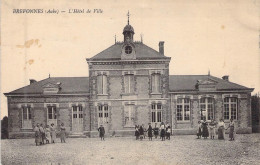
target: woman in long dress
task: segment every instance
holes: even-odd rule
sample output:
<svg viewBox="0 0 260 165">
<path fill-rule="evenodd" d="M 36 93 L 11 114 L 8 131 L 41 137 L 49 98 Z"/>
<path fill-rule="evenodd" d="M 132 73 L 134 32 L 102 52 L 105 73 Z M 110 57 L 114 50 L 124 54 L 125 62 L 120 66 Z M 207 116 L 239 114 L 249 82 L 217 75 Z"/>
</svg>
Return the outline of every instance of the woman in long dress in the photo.
<svg viewBox="0 0 260 165">
<path fill-rule="evenodd" d="M 201 126 L 202 127 L 201 121 L 198 121 L 197 135 L 197 139 L 200 139 L 202 134 Z"/>
<path fill-rule="evenodd" d="M 41 138 L 42 140 L 41 135 L 39 127 L 39 126 L 38 122 L 35 128 L 34 127 L 35 136 L 35 140 L 36 146 L 39 146 L 41 142 Z"/>
<path fill-rule="evenodd" d="M 51 140 L 51 131 L 49 125 L 47 125 L 45 130 L 46 144 L 48 143 L 49 144 Z"/>
<path fill-rule="evenodd" d="M 153 129 L 151 125 L 151 123 L 149 123 L 149 126 L 147 130 L 149 139 L 149 142 L 151 140 L 152 142 L 152 138 L 153 134 L 152 136 L 153 132 Z"/>
<path fill-rule="evenodd" d="M 230 119 L 230 123 L 227 129 L 229 128 L 230 129 L 229 134 L 229 136 L 230 140 L 228 141 L 230 141 L 234 140 L 234 132 L 235 124 L 232 118 Z"/>
<path fill-rule="evenodd" d="M 64 127 L 64 123 L 62 123 L 60 127 L 60 134 L 61 144 L 62 142 L 67 143 L 65 142 L 66 134 L 66 128 Z"/>
<path fill-rule="evenodd" d="M 223 119 L 220 119 L 220 122 L 218 124 L 218 139 L 220 140 L 224 140 L 224 136 L 225 132 L 224 129 L 225 131 L 225 124 Z"/>
<path fill-rule="evenodd" d="M 212 119 L 210 123 L 209 124 L 209 135 L 211 139 L 214 139 L 215 135 L 215 123 L 213 119 Z"/>
<path fill-rule="evenodd" d="M 56 128 L 55 128 L 53 123 L 52 123 L 50 128 L 51 132 L 51 143 L 55 143 L 56 139 Z"/>
<path fill-rule="evenodd" d="M 208 125 L 205 119 L 204 120 L 202 123 L 202 138 L 203 136 L 205 140 L 209 135 L 208 129 Z"/>
</svg>

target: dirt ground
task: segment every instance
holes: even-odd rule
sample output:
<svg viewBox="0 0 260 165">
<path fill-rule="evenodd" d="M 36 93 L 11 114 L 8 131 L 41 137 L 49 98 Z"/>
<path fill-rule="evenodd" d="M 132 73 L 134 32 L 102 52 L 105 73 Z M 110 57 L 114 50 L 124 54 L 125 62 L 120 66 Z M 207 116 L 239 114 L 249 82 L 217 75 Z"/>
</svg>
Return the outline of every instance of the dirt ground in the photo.
<svg viewBox="0 0 260 165">
<path fill-rule="evenodd" d="M 97 138 L 68 138 L 66 143 L 60 143 L 59 139 L 57 139 L 57 143 L 39 146 L 35 146 L 34 139 L 19 139 L 1 140 L 1 160 L 2 164 L 76 164 L 102 165 L 107 164 L 117 164 L 122 165 L 124 164 L 139 165 L 150 164 L 148 165 L 181 164 L 233 164 L 260 164 L 260 134 L 248 134 L 244 135 L 236 135 L 235 141 L 222 140 L 198 139 L 194 136 L 189 135 L 181 136 L 172 136 L 171 140 L 161 141 L 158 139 L 152 139 L 154 140 L 149 142 L 147 138 L 142 141 L 135 140 L 135 137 L 124 137 L 106 138 L 104 142 Z"/>
</svg>

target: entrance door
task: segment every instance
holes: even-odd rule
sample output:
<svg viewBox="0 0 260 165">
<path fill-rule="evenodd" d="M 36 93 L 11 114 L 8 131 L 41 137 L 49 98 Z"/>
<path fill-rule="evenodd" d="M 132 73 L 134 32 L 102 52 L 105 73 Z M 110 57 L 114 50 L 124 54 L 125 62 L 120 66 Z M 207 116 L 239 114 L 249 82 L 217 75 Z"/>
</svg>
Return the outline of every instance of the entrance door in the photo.
<svg viewBox="0 0 260 165">
<path fill-rule="evenodd" d="M 83 131 L 83 111 L 82 106 L 73 106 L 72 109 L 72 131 L 75 133 L 82 133 Z"/>
<path fill-rule="evenodd" d="M 98 127 L 100 127 L 100 125 L 104 125 L 103 126 L 105 129 L 105 135 L 108 135 L 109 128 L 108 121 L 109 123 L 108 118 L 108 105 L 99 105 L 98 108 Z"/>
<path fill-rule="evenodd" d="M 49 125 L 54 124 L 55 127 L 57 127 L 57 119 L 56 106 L 54 105 L 49 105 L 51 106 L 47 106 L 47 112 L 48 110 L 47 115 L 47 125 L 51 126 Z"/>
</svg>

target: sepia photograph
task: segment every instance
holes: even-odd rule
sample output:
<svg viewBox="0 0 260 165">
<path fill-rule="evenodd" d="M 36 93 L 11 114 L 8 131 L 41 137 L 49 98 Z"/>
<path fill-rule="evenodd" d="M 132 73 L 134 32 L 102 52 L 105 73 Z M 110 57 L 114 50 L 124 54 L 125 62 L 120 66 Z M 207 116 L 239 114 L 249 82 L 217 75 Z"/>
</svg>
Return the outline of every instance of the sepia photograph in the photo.
<svg viewBox="0 0 260 165">
<path fill-rule="evenodd" d="M 20 164 L 61 165 L 134 165 L 228 165 L 245 164 L 256 165 L 260 163 L 260 0 L 219 0 L 215 1 L 199 0 L 161 0 L 135 0 L 129 1 L 107 0 L 44 0 L 40 1 L 26 0 L 1 0 L 1 59 L 1 164 L 6 165 Z"/>
</svg>

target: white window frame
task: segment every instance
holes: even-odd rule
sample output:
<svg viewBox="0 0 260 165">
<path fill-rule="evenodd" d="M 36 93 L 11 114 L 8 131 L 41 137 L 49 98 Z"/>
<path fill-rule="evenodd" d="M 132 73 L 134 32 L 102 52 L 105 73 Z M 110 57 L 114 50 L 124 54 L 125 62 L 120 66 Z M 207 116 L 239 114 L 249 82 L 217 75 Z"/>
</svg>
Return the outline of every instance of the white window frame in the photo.
<svg viewBox="0 0 260 165">
<path fill-rule="evenodd" d="M 134 93 L 134 89 L 135 91 L 134 87 L 135 88 L 133 84 L 133 88 L 131 91 L 131 87 L 133 83 L 134 85 L 134 74 L 125 74 L 124 77 L 124 92 L 127 94 Z M 126 78 L 128 81 L 128 83 L 126 86 Z M 131 81 L 131 77 L 133 77 L 133 81 Z M 127 89 L 127 85 L 128 85 L 128 87 Z"/>
<path fill-rule="evenodd" d="M 22 108 L 22 129 L 32 129 L 32 124 L 31 122 L 31 126 L 30 124 L 31 127 L 26 127 L 25 128 L 24 122 L 27 121 L 32 122 L 32 108 L 30 105 L 28 105 L 20 107 Z M 26 119 L 24 119 L 24 110 L 26 110 Z M 29 112 L 30 110 L 30 114 Z"/>
<path fill-rule="evenodd" d="M 161 103 L 152 103 L 151 108 L 151 122 L 154 123 L 161 123 L 162 121 L 162 115 L 163 107 Z M 153 122 L 153 112 L 155 115 L 155 119 Z M 160 113 L 160 120 L 158 120 L 158 113 Z M 159 105 L 161 108 L 158 108 Z"/>
<path fill-rule="evenodd" d="M 233 117 L 233 121 L 234 120 L 237 120 L 238 116 L 238 98 L 236 97 L 225 97 L 223 100 L 223 104 L 224 110 L 223 108 L 224 112 L 223 110 L 223 116 L 224 120 L 230 120 L 232 117 L 232 109 L 231 111 L 232 105 L 235 105 L 236 111 L 235 113 L 236 117 L 235 119 Z M 225 105 L 228 105 L 228 119 L 225 118 Z M 235 102 L 231 102 L 231 99 L 235 99 L 236 100 Z M 228 102 L 225 102 L 225 99 L 228 99 Z"/>
<path fill-rule="evenodd" d="M 101 123 L 102 124 L 108 123 L 109 119 L 109 106 L 107 104 L 101 105 L 103 104 L 99 104 L 98 107 L 97 111 L 98 115 L 98 120 L 99 120 L 98 125 L 99 127 Z"/>
<path fill-rule="evenodd" d="M 161 93 L 161 74 L 159 73 L 154 73 L 152 74 L 151 75 L 151 81 L 152 79 L 151 88 L 151 93 L 158 94 L 156 93 Z M 158 79 L 156 78 L 158 75 Z"/>
<path fill-rule="evenodd" d="M 191 112 L 191 103 L 190 105 L 191 101 L 190 98 L 178 98 L 176 101 L 176 118 L 177 122 L 181 122 L 182 121 L 187 122 L 191 120 L 191 114 L 190 116 Z M 189 119 L 185 119 L 185 106 L 189 105 L 187 106 L 189 106 L 189 111 L 188 116 L 189 114 Z M 180 117 L 183 119 L 179 120 L 178 117 L 178 106 L 179 106 L 183 107 L 181 108 L 181 112 L 182 116 Z M 185 103 L 185 99 L 188 100 L 188 103 Z M 178 100 L 181 100 L 180 104 L 179 102 L 178 104 Z"/>
<path fill-rule="evenodd" d="M 132 125 L 127 125 L 126 123 L 126 119 L 124 122 L 124 127 L 134 127 L 135 121 L 134 122 L 135 118 L 135 115 L 134 117 L 135 113 L 134 114 L 135 109 L 134 106 L 136 105 L 133 104 L 128 104 L 124 106 L 125 111 L 124 114 L 124 118 L 125 120 L 127 116 L 129 119 L 128 118 L 129 121 L 133 120 L 133 121 Z M 125 114 L 127 111 L 128 115 L 126 116 Z"/>
<path fill-rule="evenodd" d="M 98 90 L 97 88 L 97 94 L 102 95 L 106 95 L 107 93 L 107 86 L 108 82 L 107 78 L 108 78 L 106 74 L 98 74 L 97 77 L 97 86 Z M 100 87 L 99 81 L 99 77 L 101 78 L 100 82 L 101 80 L 101 85 Z"/>
<path fill-rule="evenodd" d="M 47 108 L 47 119 L 49 120 L 50 119 L 51 120 L 56 119 L 57 119 L 57 106 L 55 105 L 48 105 Z M 51 111 L 53 112 L 49 113 L 49 107 L 51 107 Z M 49 114 L 53 115 L 52 116 L 52 118 L 51 119 L 49 118 Z"/>
<path fill-rule="evenodd" d="M 200 115 L 200 120 L 204 120 L 202 119 L 201 118 L 201 113 L 202 113 L 201 109 L 201 105 L 205 105 L 206 119 L 206 121 L 210 121 L 212 119 L 209 119 L 208 110 L 208 105 L 212 105 L 212 112 L 213 110 L 212 114 L 213 112 L 212 116 L 214 120 L 215 118 L 215 112 L 214 105 L 215 107 L 214 103 L 214 101 L 215 103 L 214 98 L 210 97 L 203 97 L 199 99 L 200 103 L 199 108 L 200 113 L 199 111 Z M 205 103 L 203 103 L 202 104 L 201 99 L 205 99 Z M 212 99 L 212 103 L 209 102 L 209 99 Z"/>
</svg>

